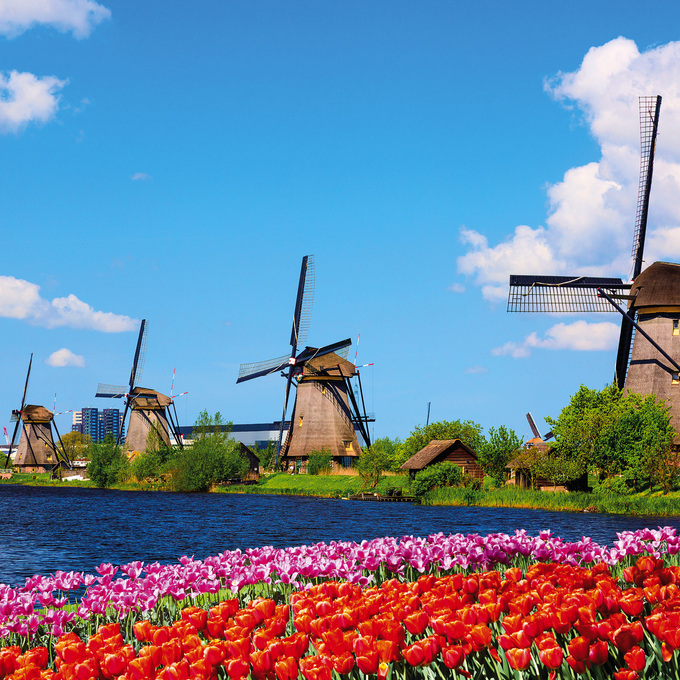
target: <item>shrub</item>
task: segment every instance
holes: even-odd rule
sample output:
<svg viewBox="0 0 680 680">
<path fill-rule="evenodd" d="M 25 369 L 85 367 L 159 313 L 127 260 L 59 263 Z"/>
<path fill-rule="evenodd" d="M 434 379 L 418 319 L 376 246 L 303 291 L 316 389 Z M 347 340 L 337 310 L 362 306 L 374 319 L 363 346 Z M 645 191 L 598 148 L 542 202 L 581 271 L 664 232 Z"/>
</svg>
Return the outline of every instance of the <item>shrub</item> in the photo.
<svg viewBox="0 0 680 680">
<path fill-rule="evenodd" d="M 312 451 L 309 455 L 307 465 L 307 474 L 312 475 L 317 475 L 323 473 L 330 472 L 331 468 L 332 454 L 323 448 L 321 451 Z"/>
<path fill-rule="evenodd" d="M 87 469 L 88 477 L 99 487 L 109 487 L 121 480 L 128 467 L 128 462 L 120 446 L 117 446 L 112 435 L 108 434 L 104 440 L 95 444 L 90 447 L 91 459 Z"/>
<path fill-rule="evenodd" d="M 434 488 L 451 487 L 460 485 L 463 479 L 463 474 L 460 467 L 450 462 L 445 461 L 441 463 L 429 466 L 418 472 L 415 477 L 411 485 L 411 491 L 414 496 L 420 497 Z"/>
<path fill-rule="evenodd" d="M 160 474 L 163 461 L 159 452 L 155 451 L 146 451 L 136 456 L 131 463 L 131 471 L 134 477 L 139 481 L 151 477 L 155 477 Z"/>
</svg>

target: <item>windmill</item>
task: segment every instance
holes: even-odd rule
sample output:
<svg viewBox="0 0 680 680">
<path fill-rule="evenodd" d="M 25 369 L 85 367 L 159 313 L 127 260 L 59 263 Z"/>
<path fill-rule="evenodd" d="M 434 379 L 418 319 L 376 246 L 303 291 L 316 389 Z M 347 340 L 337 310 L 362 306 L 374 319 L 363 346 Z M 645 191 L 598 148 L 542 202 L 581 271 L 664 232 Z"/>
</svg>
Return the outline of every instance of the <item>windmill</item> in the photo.
<svg viewBox="0 0 680 680">
<path fill-rule="evenodd" d="M 62 462 L 71 468 L 71 464 L 64 452 L 64 447 L 53 419 L 55 414 L 42 406 L 26 404 L 26 399 L 32 364 L 33 355 L 31 354 L 23 393 L 20 408 L 12 411 L 11 421 L 16 423 L 12 436 L 5 465 L 7 467 L 12 449 L 21 426 L 22 432 L 14 461 L 14 467 L 27 472 L 44 472 L 53 470 Z M 53 425 L 62 450 L 59 450 L 55 445 L 52 432 Z"/>
<path fill-rule="evenodd" d="M 170 446 L 170 427 L 178 446 L 182 446 L 173 399 L 152 389 L 141 387 L 137 384 L 142 377 L 146 354 L 148 327 L 146 320 L 142 320 L 132 365 L 128 387 L 100 383 L 94 397 L 113 398 L 125 398 L 125 407 L 116 444 L 120 442 L 128 410 L 132 411 L 124 448 L 128 451 L 142 451 L 146 448 L 148 435 L 154 428 L 166 446 Z"/>
<path fill-rule="evenodd" d="M 303 256 L 290 339 L 291 352 L 268 361 L 240 365 L 237 383 L 280 372 L 286 379 L 283 409 L 279 431 L 275 465 L 277 469 L 281 455 L 291 459 L 305 457 L 312 450 L 328 449 L 337 457 L 359 455 L 360 449 L 354 428 L 356 423 L 366 443 L 370 445 L 366 415 L 361 415 L 349 381 L 356 373 L 355 366 L 346 360 L 352 340 L 348 339 L 318 348 L 307 346 L 298 353 L 298 348 L 306 343 L 310 324 L 314 293 L 315 272 L 313 255 Z M 294 383 L 297 389 L 293 414 L 285 443 L 283 434 L 290 390 Z"/>
<path fill-rule="evenodd" d="M 619 388 L 644 395 L 651 394 L 669 402 L 675 427 L 680 429 L 680 400 L 677 396 L 680 389 L 680 264 L 655 262 L 642 272 L 642 268 L 657 131 L 662 97 L 658 96 L 639 97 L 641 137 L 641 162 L 632 254 L 633 262 L 631 283 L 625 283 L 619 278 L 572 276 L 511 275 L 507 312 L 617 312 L 622 315 L 622 321 L 614 377 Z M 627 301 L 627 310 L 619 305 Z"/>
</svg>

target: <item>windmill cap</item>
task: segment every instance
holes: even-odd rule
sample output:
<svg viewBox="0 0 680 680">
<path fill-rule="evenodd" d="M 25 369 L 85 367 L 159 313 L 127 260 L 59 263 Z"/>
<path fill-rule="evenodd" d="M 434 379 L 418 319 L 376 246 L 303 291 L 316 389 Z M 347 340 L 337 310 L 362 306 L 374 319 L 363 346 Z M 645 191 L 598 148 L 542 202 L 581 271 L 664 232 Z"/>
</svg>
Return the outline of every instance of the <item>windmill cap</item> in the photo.
<svg viewBox="0 0 680 680">
<path fill-rule="evenodd" d="M 639 274 L 632 284 L 631 294 L 636 296 L 634 303 L 635 308 L 644 312 L 641 308 L 672 308 L 664 311 L 680 311 L 680 264 L 665 262 L 655 262 Z"/>
<path fill-rule="evenodd" d="M 54 414 L 46 408 L 40 405 L 24 405 L 22 412 L 22 419 L 26 422 L 51 422 Z"/>
</svg>

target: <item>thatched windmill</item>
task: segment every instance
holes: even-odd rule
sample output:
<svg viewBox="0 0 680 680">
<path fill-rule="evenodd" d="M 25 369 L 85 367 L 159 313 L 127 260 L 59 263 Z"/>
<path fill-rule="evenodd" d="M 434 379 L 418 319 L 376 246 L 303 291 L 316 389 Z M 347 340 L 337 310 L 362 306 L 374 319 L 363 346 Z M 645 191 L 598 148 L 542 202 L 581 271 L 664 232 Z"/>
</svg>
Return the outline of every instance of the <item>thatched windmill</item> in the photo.
<svg viewBox="0 0 680 680">
<path fill-rule="evenodd" d="M 151 430 L 155 429 L 165 446 L 170 446 L 170 427 L 177 444 L 181 447 L 182 441 L 177 423 L 177 415 L 174 406 L 174 399 L 152 389 L 137 386 L 143 371 L 146 353 L 148 326 L 146 320 L 142 320 L 130 376 L 129 387 L 104 384 L 99 384 L 95 397 L 114 398 L 125 398 L 125 407 L 117 441 L 119 445 L 128 410 L 132 411 L 124 448 L 128 451 L 143 451 L 147 445 L 147 440 Z"/>
<path fill-rule="evenodd" d="M 9 458 L 18 432 L 21 426 L 20 442 L 14 460 L 15 469 L 25 472 L 34 472 L 38 473 L 51 471 L 62 463 L 70 468 L 70 462 L 64 452 L 63 443 L 60 451 L 55 445 L 52 430 L 53 425 L 60 444 L 61 440 L 56 425 L 53 412 L 40 405 L 30 405 L 25 403 L 32 365 L 32 353 L 31 355 L 20 408 L 12 411 L 11 421 L 16 423 L 9 448 L 5 468 L 9 462 Z"/>
<path fill-rule="evenodd" d="M 643 395 L 654 394 L 668 403 L 674 427 L 680 431 L 680 264 L 655 262 L 642 272 L 643 256 L 656 141 L 662 96 L 639 97 L 641 133 L 641 166 L 632 256 L 633 260 L 631 283 L 625 283 L 619 278 L 564 276 L 511 275 L 508 303 L 508 312 L 617 312 L 623 316 L 614 378 L 619 388 Z M 627 301 L 627 310 L 619 305 Z"/>
<path fill-rule="evenodd" d="M 328 449 L 335 457 L 353 457 L 361 452 L 353 424 L 358 426 L 366 444 L 370 445 L 366 413 L 361 414 L 348 380 L 356 374 L 355 366 L 346 360 L 352 340 L 348 339 L 318 348 L 306 347 L 298 353 L 298 347 L 306 342 L 311 318 L 314 290 L 314 261 L 312 255 L 303 257 L 297 294 L 290 343 L 292 352 L 272 360 L 241 365 L 237 383 L 278 372 L 286 378 L 286 384 L 275 466 L 277 467 L 281 456 L 287 459 L 299 459 L 307 457 L 312 450 Z M 298 388 L 289 430 L 284 444 L 283 433 L 291 384 Z"/>
</svg>

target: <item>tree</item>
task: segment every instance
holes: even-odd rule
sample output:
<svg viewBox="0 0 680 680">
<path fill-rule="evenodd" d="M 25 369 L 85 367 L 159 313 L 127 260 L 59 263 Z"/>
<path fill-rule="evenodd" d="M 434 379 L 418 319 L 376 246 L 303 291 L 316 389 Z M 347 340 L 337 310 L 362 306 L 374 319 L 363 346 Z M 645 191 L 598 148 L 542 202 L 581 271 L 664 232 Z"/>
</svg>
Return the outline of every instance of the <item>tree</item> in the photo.
<svg viewBox="0 0 680 680">
<path fill-rule="evenodd" d="M 256 444 L 254 445 L 253 450 L 254 454 L 258 457 L 261 467 L 266 470 L 270 470 L 274 464 L 276 452 L 277 444 L 276 440 L 269 440 L 266 447 L 261 448 Z"/>
<path fill-rule="evenodd" d="M 226 479 L 241 478 L 247 474 L 250 466 L 247 458 L 241 451 L 241 447 L 239 442 L 229 438 L 231 423 L 224 422 L 219 411 L 212 417 L 204 410 L 199 415 L 194 425 L 192 437 L 193 444 L 175 455 L 170 462 L 172 469 L 172 482 L 174 490 L 188 492 L 207 491 L 212 486 Z"/>
<path fill-rule="evenodd" d="M 493 477 L 496 486 L 501 486 L 506 482 L 507 478 L 506 466 L 518 454 L 522 447 L 522 442 L 512 429 L 508 430 L 504 425 L 500 425 L 498 429 L 490 428 L 487 441 L 477 452 L 478 460 L 486 475 Z"/>
<path fill-rule="evenodd" d="M 433 440 L 446 440 L 459 439 L 477 454 L 482 450 L 486 442 L 481 426 L 471 421 L 441 421 L 430 424 L 424 427 L 419 425 L 415 427 L 411 434 L 404 442 L 401 448 L 399 466 L 405 462 Z"/>
<path fill-rule="evenodd" d="M 312 475 L 317 475 L 323 473 L 327 473 L 331 471 L 332 454 L 327 449 L 323 449 L 320 451 L 314 450 L 309 453 L 306 469 L 307 474 Z"/>
<path fill-rule="evenodd" d="M 612 476 L 624 474 L 631 484 L 639 486 L 661 484 L 664 489 L 670 489 L 678 477 L 672 447 L 675 434 L 670 421 L 669 410 L 664 402 L 659 402 L 654 395 L 643 396 L 632 393 L 625 394 L 612 384 L 599 391 L 589 389 L 582 385 L 557 419 L 545 418 L 552 427 L 556 441 L 553 447 L 556 455 L 577 466 L 581 475 L 594 469 L 599 473 L 600 481 Z"/>
<path fill-rule="evenodd" d="M 91 459 L 87 469 L 88 477 L 99 487 L 109 487 L 118 482 L 121 481 L 123 473 L 127 467 L 127 459 L 120 446 L 116 445 L 115 439 L 112 434 L 108 434 L 105 439 L 92 445 L 90 449 L 91 455 Z"/>
<path fill-rule="evenodd" d="M 365 449 L 356 461 L 354 467 L 362 478 L 363 482 L 362 488 L 373 488 L 377 487 L 383 472 L 391 468 L 392 461 L 389 447 L 380 444 L 378 439 L 372 446 Z"/>
<path fill-rule="evenodd" d="M 89 449 L 93 443 L 92 436 L 75 431 L 66 433 L 61 438 L 61 443 L 57 444 L 59 452 L 70 460 L 85 458 L 89 457 Z"/>
</svg>

